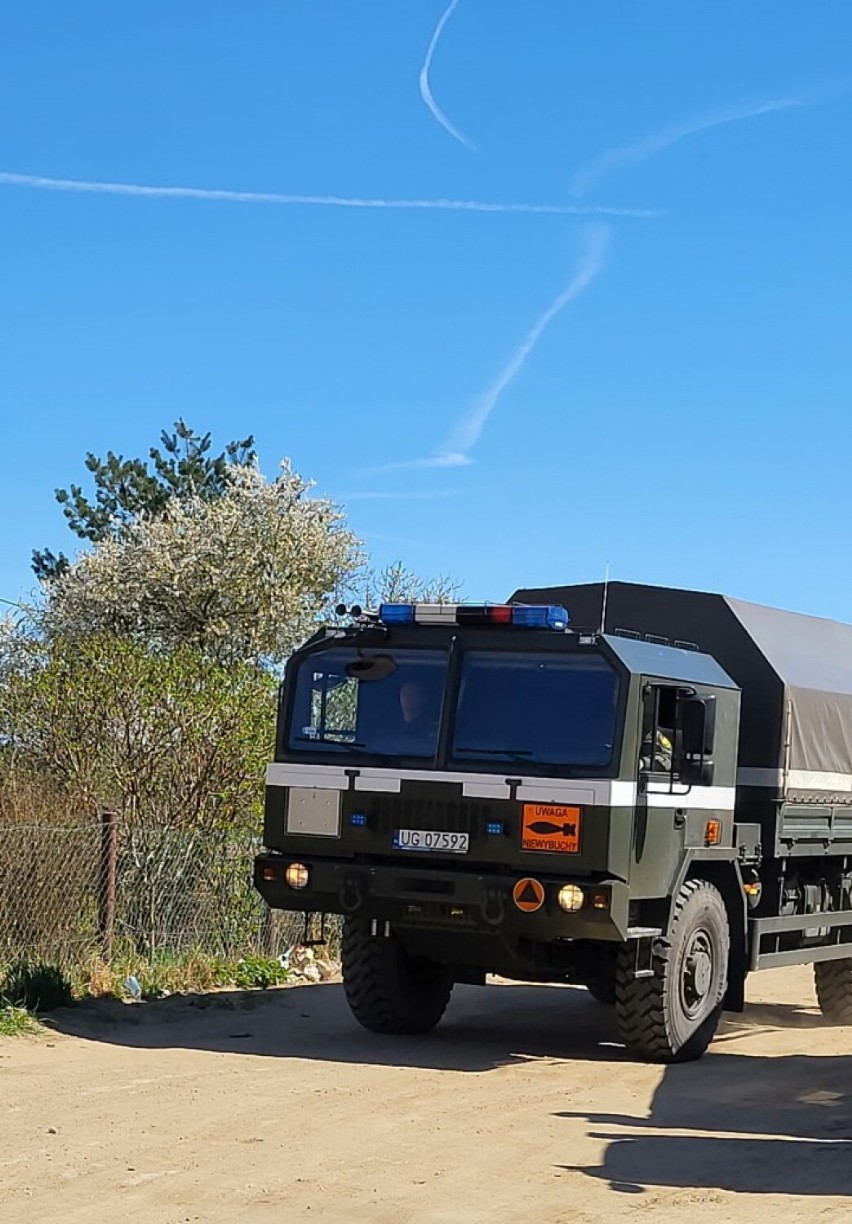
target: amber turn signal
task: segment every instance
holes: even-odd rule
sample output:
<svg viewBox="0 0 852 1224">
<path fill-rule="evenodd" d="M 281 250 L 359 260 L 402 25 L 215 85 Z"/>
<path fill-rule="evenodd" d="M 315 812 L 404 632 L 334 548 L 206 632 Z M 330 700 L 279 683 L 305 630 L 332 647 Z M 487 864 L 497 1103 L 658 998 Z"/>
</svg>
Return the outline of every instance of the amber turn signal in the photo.
<svg viewBox="0 0 852 1224">
<path fill-rule="evenodd" d="M 705 846 L 712 846 L 720 844 L 722 835 L 722 823 L 717 819 L 709 819 L 705 825 Z"/>
</svg>

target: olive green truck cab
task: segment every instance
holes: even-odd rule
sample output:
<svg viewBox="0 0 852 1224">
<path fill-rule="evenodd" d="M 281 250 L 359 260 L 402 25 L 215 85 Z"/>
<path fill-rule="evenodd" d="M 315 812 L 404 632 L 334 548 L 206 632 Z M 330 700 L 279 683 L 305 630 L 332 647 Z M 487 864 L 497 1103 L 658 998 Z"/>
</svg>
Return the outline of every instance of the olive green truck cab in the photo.
<svg viewBox="0 0 852 1224">
<path fill-rule="evenodd" d="M 661 1062 L 699 1058 L 712 1038 L 723 1009 L 742 1010 L 747 973 L 766 967 L 814 962 L 819 1001 L 828 1019 L 852 1024 L 852 627 L 701 593 L 616 583 L 518 591 L 506 605 L 386 604 L 373 614 L 354 609 L 348 626 L 321 630 L 291 658 L 280 690 L 276 754 L 266 777 L 264 850 L 255 861 L 255 886 L 275 909 L 344 916 L 342 952 L 345 993 L 357 1021 L 377 1032 L 424 1032 L 439 1023 L 455 983 L 484 983 L 487 973 L 525 981 L 580 983 L 615 1009 L 621 1037 L 632 1055 Z"/>
</svg>

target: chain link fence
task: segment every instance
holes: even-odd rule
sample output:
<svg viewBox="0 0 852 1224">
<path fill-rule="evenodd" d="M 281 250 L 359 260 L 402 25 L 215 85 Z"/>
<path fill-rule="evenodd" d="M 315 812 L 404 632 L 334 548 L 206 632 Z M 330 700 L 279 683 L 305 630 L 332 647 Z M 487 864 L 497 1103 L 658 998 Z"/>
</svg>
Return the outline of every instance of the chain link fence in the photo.
<svg viewBox="0 0 852 1224">
<path fill-rule="evenodd" d="M 231 829 L 124 828 L 119 821 L 107 815 L 100 820 L 60 826 L 0 822 L 0 967 L 20 959 L 46 962 L 70 970 L 97 959 L 107 964 L 117 959 L 152 961 L 158 957 L 199 953 L 227 961 L 252 956 L 276 957 L 299 941 L 304 928 L 301 916 L 270 912 L 252 886 L 253 859 L 259 845 L 258 839 Z"/>
</svg>

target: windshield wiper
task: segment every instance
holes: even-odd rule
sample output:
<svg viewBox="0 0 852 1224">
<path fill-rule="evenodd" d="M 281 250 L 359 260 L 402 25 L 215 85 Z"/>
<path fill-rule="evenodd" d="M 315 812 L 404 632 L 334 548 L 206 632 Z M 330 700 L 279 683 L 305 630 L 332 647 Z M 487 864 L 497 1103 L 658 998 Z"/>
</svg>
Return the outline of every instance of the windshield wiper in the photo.
<svg viewBox="0 0 852 1224">
<path fill-rule="evenodd" d="M 359 741 L 341 740 L 325 737 L 303 736 L 293 736 L 294 739 L 302 742 L 325 745 L 330 744 L 339 747 L 350 748 L 366 748 L 365 744 Z"/>
<path fill-rule="evenodd" d="M 487 748 L 459 746 L 454 751 L 474 754 L 482 756 L 489 755 L 505 756 L 514 759 L 520 759 L 534 755 L 531 750 L 511 748 Z"/>
</svg>

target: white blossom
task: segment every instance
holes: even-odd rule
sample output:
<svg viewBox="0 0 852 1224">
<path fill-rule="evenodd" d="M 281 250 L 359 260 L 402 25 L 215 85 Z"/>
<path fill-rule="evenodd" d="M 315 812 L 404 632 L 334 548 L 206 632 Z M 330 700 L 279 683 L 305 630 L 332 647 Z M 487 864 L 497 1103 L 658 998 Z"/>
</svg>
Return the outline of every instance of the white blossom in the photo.
<svg viewBox="0 0 852 1224">
<path fill-rule="evenodd" d="M 67 573 L 48 583 L 44 613 L 44 631 L 72 638 L 99 632 L 119 633 L 167 650 L 188 643 L 218 661 L 279 662 L 312 627 L 334 591 L 345 585 L 363 562 L 360 541 L 346 528 L 343 511 L 330 500 L 309 496 L 312 484 L 298 475 L 285 460 L 276 479 L 268 481 L 254 465 L 231 468 L 231 487 L 216 500 L 173 498 L 160 517 L 134 519 L 118 538 L 108 538 L 77 558 Z"/>
</svg>

